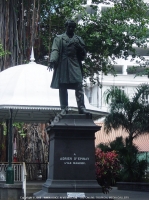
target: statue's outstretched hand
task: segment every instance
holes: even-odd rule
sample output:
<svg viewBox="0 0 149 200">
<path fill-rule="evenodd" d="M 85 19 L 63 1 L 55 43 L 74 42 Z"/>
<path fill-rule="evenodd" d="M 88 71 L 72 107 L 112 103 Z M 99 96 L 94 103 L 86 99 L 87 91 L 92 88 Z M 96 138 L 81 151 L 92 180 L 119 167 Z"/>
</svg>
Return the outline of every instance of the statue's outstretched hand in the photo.
<svg viewBox="0 0 149 200">
<path fill-rule="evenodd" d="M 55 66 L 55 62 L 49 62 L 49 64 L 47 70 L 52 71 L 50 70 L 54 69 Z"/>
</svg>

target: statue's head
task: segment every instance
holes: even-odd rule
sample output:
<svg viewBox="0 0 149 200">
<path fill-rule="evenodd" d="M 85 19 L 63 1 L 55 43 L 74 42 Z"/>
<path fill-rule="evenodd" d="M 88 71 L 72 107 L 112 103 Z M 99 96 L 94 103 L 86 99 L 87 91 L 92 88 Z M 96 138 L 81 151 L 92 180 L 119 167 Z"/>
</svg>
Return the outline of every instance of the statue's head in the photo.
<svg viewBox="0 0 149 200">
<path fill-rule="evenodd" d="M 68 19 L 65 23 L 65 27 L 68 27 L 70 25 L 74 26 L 76 29 L 76 22 L 74 20 L 70 19 Z"/>
<path fill-rule="evenodd" d="M 71 20 L 67 20 L 65 24 L 67 36 L 68 34 L 71 38 L 73 36 L 76 26 L 76 25 L 75 21 Z"/>
</svg>

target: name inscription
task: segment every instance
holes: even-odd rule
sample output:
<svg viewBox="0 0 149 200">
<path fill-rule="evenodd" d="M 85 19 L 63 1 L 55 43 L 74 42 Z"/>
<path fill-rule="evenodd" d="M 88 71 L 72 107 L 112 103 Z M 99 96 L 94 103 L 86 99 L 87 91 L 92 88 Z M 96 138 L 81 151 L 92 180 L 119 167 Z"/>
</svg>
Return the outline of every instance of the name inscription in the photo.
<svg viewBox="0 0 149 200">
<path fill-rule="evenodd" d="M 64 164 L 71 165 L 71 164 L 76 165 L 85 165 L 87 160 L 88 161 L 89 161 L 89 157 L 78 157 L 74 156 L 76 157 L 60 157 L 60 161 L 64 161 L 63 165 Z"/>
</svg>

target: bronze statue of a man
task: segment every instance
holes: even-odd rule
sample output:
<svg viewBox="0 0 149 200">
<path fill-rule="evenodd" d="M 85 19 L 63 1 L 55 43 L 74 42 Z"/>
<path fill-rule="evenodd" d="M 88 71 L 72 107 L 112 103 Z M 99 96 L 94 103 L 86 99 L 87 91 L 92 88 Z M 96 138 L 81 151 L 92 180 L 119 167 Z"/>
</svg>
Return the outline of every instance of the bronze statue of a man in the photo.
<svg viewBox="0 0 149 200">
<path fill-rule="evenodd" d="M 76 23 L 72 20 L 68 20 L 65 24 L 66 32 L 61 35 L 57 35 L 54 39 L 52 47 L 52 52 L 51 52 L 49 68 L 53 68 L 54 70 L 51 86 L 52 88 L 59 89 L 59 96 L 61 108 L 62 112 L 67 114 L 68 112 L 68 94 L 67 89 L 74 89 L 75 91 L 76 99 L 78 107 L 79 114 L 88 114 L 85 107 L 84 102 L 84 95 L 82 83 L 83 78 L 82 73 L 82 64 L 81 62 L 85 59 L 86 55 L 85 45 L 84 42 L 81 37 L 77 36 L 74 32 L 76 27 Z"/>
</svg>

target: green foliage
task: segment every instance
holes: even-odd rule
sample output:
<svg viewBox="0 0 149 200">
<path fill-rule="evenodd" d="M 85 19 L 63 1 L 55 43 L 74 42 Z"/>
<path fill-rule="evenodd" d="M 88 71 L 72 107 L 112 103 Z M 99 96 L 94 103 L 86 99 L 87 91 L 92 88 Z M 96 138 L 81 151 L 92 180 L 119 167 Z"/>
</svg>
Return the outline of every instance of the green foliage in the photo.
<svg viewBox="0 0 149 200">
<path fill-rule="evenodd" d="M 138 148 L 133 144 L 130 146 L 127 138 L 124 140 L 122 136 L 118 137 L 115 137 L 117 138 L 113 141 L 108 143 L 102 144 L 104 143 L 100 143 L 97 147 L 101 149 L 102 151 L 107 152 L 111 151 L 115 151 L 117 152 L 119 156 L 118 156 L 120 161 L 121 161 L 122 164 L 123 162 L 123 160 L 126 155 L 132 154 L 134 158 L 135 156 L 136 158 L 136 156 L 138 152 Z"/>
<path fill-rule="evenodd" d="M 6 135 L 7 133 L 7 129 L 6 124 L 7 123 L 3 122 L 1 123 L 0 124 L 1 126 L 2 124 L 3 130 L 3 135 Z"/>
<path fill-rule="evenodd" d="M 14 0 L 14 2 L 10 1 L 10 6 L 8 1 L 3 1 L 2 6 L 4 9 L 2 15 L 2 21 L 1 25 L 2 35 L 6 34 L 7 37 L 11 33 L 13 37 L 9 37 L 7 42 L 3 39 L 3 45 L 5 42 L 5 49 L 11 52 L 11 56 L 9 56 L 7 62 L 3 65 L 9 65 L 9 63 L 20 64 L 28 62 L 30 58 L 30 54 L 31 46 L 34 46 L 36 62 L 41 64 L 48 65 L 48 58 L 46 61 L 44 57 L 45 56 L 49 57 L 53 39 L 55 35 L 65 32 L 64 23 L 68 18 L 72 18 L 79 22 L 80 18 L 82 22 L 78 27 L 77 34 L 81 36 L 85 41 L 87 48 L 88 55 L 84 65 L 84 78 L 89 77 L 93 83 L 98 82 L 93 78 L 94 73 L 99 73 L 103 72 L 105 74 L 111 73 L 115 75 L 116 73 L 113 66 L 116 61 L 116 58 L 127 58 L 130 53 L 133 60 L 136 56 L 141 59 L 141 66 L 145 67 L 146 65 L 142 57 L 136 53 L 135 48 L 131 45 L 135 43 L 139 47 L 146 48 L 147 40 L 149 32 L 148 29 L 148 25 L 149 15 L 147 14 L 148 6 L 141 0 L 107 0 L 94 0 L 92 7 L 93 12 L 90 16 L 86 12 L 86 7 L 82 5 L 82 0 L 38 0 L 34 1 L 18 0 Z M 103 3 L 107 4 L 110 2 L 115 3 L 113 8 L 109 8 L 108 10 L 101 13 L 97 8 L 99 3 Z M 9 23 L 4 28 L 5 22 L 5 21 Z M 4 55 L 2 50 L 0 56 Z M 3 16 L 7 16 L 4 21 Z M 14 17 L 9 19 L 9 15 Z M 3 66 L 4 69 L 9 66 Z M 10 8 L 12 4 L 13 9 Z M 148 74 L 147 70 L 145 73 Z"/>
<path fill-rule="evenodd" d="M 119 176 L 117 180 L 120 181 L 136 182 L 140 182 L 143 180 L 145 173 L 146 168 L 147 170 L 147 164 L 146 160 L 139 160 L 138 157 L 138 148 L 134 145 L 130 146 L 127 139 L 124 141 L 125 140 L 121 137 L 117 137 L 116 139 L 108 144 L 99 144 L 98 147 L 101 148 L 102 151 L 107 152 L 116 151 L 118 155 L 118 158 L 120 162 L 121 166 L 121 170 L 119 174 Z"/>
<path fill-rule="evenodd" d="M 146 96 L 148 96 L 149 92 L 149 84 L 142 84 L 135 89 L 135 93 L 131 99 L 124 91 L 117 87 L 112 87 L 105 92 L 105 99 L 107 103 L 109 103 L 110 110 L 110 114 L 105 118 L 105 129 L 108 134 L 112 129 L 118 130 L 117 129 L 121 128 L 127 132 L 128 136 L 124 142 L 122 137 L 118 138 L 114 141 L 109 144 L 107 148 L 103 144 L 98 146 L 101 148 L 109 151 L 114 150 L 118 151 L 120 161 L 123 167 L 121 173 L 121 181 L 140 181 L 143 179 L 147 165 L 145 160 L 139 161 L 137 155 L 138 151 L 137 147 L 133 145 L 133 139 L 138 137 L 143 134 L 147 134 L 149 129 L 149 121 L 148 117 L 149 113 L 149 104 L 144 101 Z"/>
<path fill-rule="evenodd" d="M 40 16 L 41 14 L 40 21 L 40 36 L 43 48 L 42 47 L 42 52 L 40 52 L 40 55 L 38 59 L 38 63 L 39 61 L 40 63 L 44 61 L 44 58 L 42 58 L 46 55 L 49 55 L 53 39 L 56 35 L 57 34 L 61 34 L 66 31 L 65 30 L 64 23 L 65 23 L 67 19 L 72 18 L 77 21 L 77 17 L 78 13 L 82 13 L 84 9 L 81 5 L 83 1 L 79 0 L 75 0 L 71 1 L 66 0 L 60 1 L 62 0 L 47 0 L 45 3 L 45 0 L 42 0 L 41 7 Z"/>
<path fill-rule="evenodd" d="M 137 87 L 133 97 L 130 99 L 125 93 L 125 92 L 117 87 L 111 87 L 106 93 L 107 97 L 106 95 L 107 104 L 111 99 L 111 103 L 109 104 L 110 110 L 110 112 L 108 116 L 107 115 L 104 122 L 105 124 L 105 129 L 108 134 L 112 129 L 112 128 L 116 130 L 120 128 L 124 129 L 128 134 L 128 144 L 129 142 L 131 147 L 133 139 L 138 137 L 143 134 L 147 134 L 147 133 L 149 129 L 149 121 L 148 117 L 149 113 L 149 104 L 144 102 L 144 100 L 143 96 L 148 94 L 149 90 L 149 85 L 147 84 L 143 84 Z"/>
<path fill-rule="evenodd" d="M 121 57 L 126 58 L 131 54 L 133 59 L 138 56 L 132 44 L 136 43 L 140 47 L 145 48 L 148 35 L 148 30 L 147 26 L 149 17 L 147 13 L 148 5 L 139 0 L 134 0 L 130 2 L 130 0 L 119 1 L 113 0 L 109 1 L 103 0 L 93 0 L 94 5 L 91 9 L 95 11 L 91 16 L 86 13 L 86 8 L 82 6 L 82 1 L 78 0 L 70 1 L 66 0 L 60 1 L 62 0 L 41 0 L 40 5 L 40 11 L 39 26 L 37 27 L 38 33 L 35 38 L 35 47 L 38 54 L 36 57 L 36 62 L 47 65 L 49 61 L 44 59 L 45 55 L 49 56 L 53 39 L 56 34 L 62 34 L 65 30 L 64 24 L 67 18 L 72 18 L 78 21 L 81 19 L 83 23 L 80 25 L 78 25 L 78 29 L 76 33 L 81 36 L 85 41 L 87 48 L 88 55 L 84 64 L 84 78 L 89 77 L 93 83 L 98 82 L 93 77 L 94 73 L 100 73 L 101 71 L 105 74 L 111 73 L 115 75 L 116 73 L 113 67 L 116 59 Z M 101 13 L 96 11 L 99 3 L 106 3 L 111 2 L 115 3 L 115 6 Z M 24 6 L 29 10 L 27 7 L 28 3 L 24 0 Z M 39 4 L 35 5 L 36 11 Z M 29 5 L 33 8 L 33 3 Z"/>
<path fill-rule="evenodd" d="M 140 182 L 142 181 L 145 174 L 145 171 L 147 167 L 147 163 L 146 160 L 141 160 L 140 162 L 137 158 L 137 157 L 132 156 L 131 154 L 127 154 L 124 158 L 123 163 L 123 168 L 121 172 L 121 179 L 122 181 L 135 182 Z"/>
<path fill-rule="evenodd" d="M 116 102 L 114 103 L 118 103 L 120 104 L 124 102 L 124 101 L 127 102 L 129 101 L 129 99 L 124 91 L 123 91 L 117 87 L 113 86 L 110 87 L 110 88 L 105 91 L 104 95 L 106 103 L 109 104 L 111 99 L 113 99 L 111 100 Z"/>
<path fill-rule="evenodd" d="M 103 193 L 107 193 L 109 191 L 111 183 L 114 182 L 115 182 L 116 177 L 119 175 L 121 167 L 120 168 L 120 163 L 118 158 L 118 154 L 114 151 L 108 152 L 103 152 L 101 149 L 97 148 L 96 147 L 95 156 L 96 161 L 95 163 L 96 171 L 96 175 L 98 183 L 102 186 L 103 192 Z"/>
<path fill-rule="evenodd" d="M 87 50 L 89 53 L 84 66 L 85 77 L 91 76 L 95 73 L 100 73 L 101 70 L 105 74 L 110 73 L 115 74 L 113 66 L 115 63 L 116 58 L 122 58 L 126 59 L 130 54 L 132 57 L 132 61 L 136 57 L 143 59 L 135 50 L 134 43 L 139 47 L 145 48 L 148 40 L 149 33 L 148 28 L 149 16 L 147 13 L 148 8 L 148 4 L 146 4 L 141 0 L 135 0 L 129 1 L 131 0 L 115 1 L 110 1 L 115 3 L 114 7 L 110 8 L 103 12 L 98 12 L 92 15 L 87 15 L 87 14 L 83 16 L 83 24 L 79 27 L 79 31 L 85 41 L 87 46 Z M 105 3 L 108 1 L 94 1 L 95 5 L 101 2 Z M 144 62 L 143 66 L 147 66 Z"/>
<path fill-rule="evenodd" d="M 20 135 L 24 137 L 26 136 L 25 131 L 24 123 L 22 122 L 23 123 L 18 122 L 20 123 L 15 122 L 14 124 L 13 122 L 13 127 L 15 127 Z M 0 123 L 1 126 L 2 124 L 3 130 L 3 135 L 6 135 L 7 133 L 7 127 L 5 122 L 1 122 L 3 123 Z"/>
<path fill-rule="evenodd" d="M 26 134 L 24 130 L 25 130 L 23 121 L 22 123 L 16 123 L 18 122 L 14 123 L 13 122 L 13 126 L 16 128 L 17 128 L 18 133 L 23 137 L 27 136 L 26 135 Z"/>
<path fill-rule="evenodd" d="M 7 54 L 9 52 L 5 52 L 1 43 L 0 44 L 0 57 L 1 57 Z"/>
<path fill-rule="evenodd" d="M 2 143 L 1 145 L 0 143 L 0 148 L 3 150 L 5 147 L 6 146 Z"/>
</svg>

